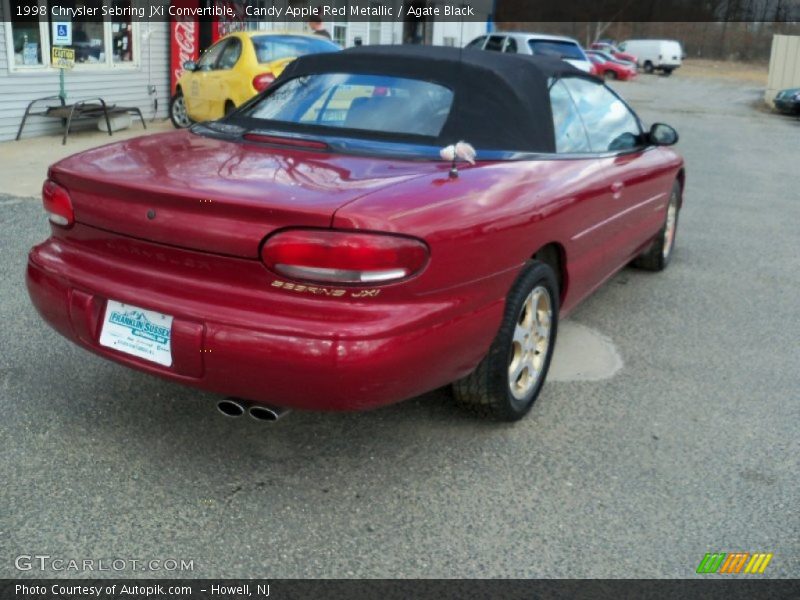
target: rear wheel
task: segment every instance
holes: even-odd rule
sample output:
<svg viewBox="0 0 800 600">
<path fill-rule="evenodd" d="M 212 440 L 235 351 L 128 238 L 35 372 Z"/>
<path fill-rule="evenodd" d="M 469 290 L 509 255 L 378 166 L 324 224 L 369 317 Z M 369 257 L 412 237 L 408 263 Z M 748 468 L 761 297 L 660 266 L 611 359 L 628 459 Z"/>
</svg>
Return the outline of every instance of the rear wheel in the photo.
<svg viewBox="0 0 800 600">
<path fill-rule="evenodd" d="M 454 397 L 459 403 L 478 415 L 499 421 L 515 421 L 525 416 L 537 398 L 543 385 L 551 360 L 556 338 L 558 321 L 558 284 L 553 270 L 546 264 L 534 261 L 527 266 L 515 283 L 507 298 L 504 316 L 500 329 L 487 354 L 472 373 L 453 384 Z"/>
<path fill-rule="evenodd" d="M 673 253 L 680 209 L 681 188 L 680 183 L 676 181 L 673 187 L 668 206 L 664 224 L 658 235 L 649 248 L 633 261 L 633 265 L 637 267 L 652 271 L 660 271 L 665 269 L 669 263 Z"/>
<path fill-rule="evenodd" d="M 649 74 L 651 74 L 654 72 L 655 68 L 652 62 L 650 61 L 645 61 L 644 65 L 643 66 L 645 72 Z"/>
<path fill-rule="evenodd" d="M 172 96 L 169 106 L 169 113 L 171 121 L 176 128 L 188 128 L 192 123 L 187 111 L 185 101 L 182 90 L 178 89 L 175 95 Z"/>
</svg>

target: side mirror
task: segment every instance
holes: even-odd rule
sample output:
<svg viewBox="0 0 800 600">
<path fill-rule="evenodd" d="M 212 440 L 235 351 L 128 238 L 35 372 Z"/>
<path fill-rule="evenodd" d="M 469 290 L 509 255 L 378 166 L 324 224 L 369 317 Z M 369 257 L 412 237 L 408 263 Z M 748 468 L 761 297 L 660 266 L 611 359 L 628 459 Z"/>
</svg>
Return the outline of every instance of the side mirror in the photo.
<svg viewBox="0 0 800 600">
<path fill-rule="evenodd" d="M 657 146 L 670 146 L 675 144 L 678 142 L 679 138 L 678 132 L 672 127 L 663 123 L 654 123 L 651 128 L 648 135 L 650 143 Z"/>
<path fill-rule="evenodd" d="M 197 64 L 193 61 L 189 60 L 184 62 L 183 65 L 184 70 L 191 72 L 196 70 L 197 68 Z"/>
</svg>

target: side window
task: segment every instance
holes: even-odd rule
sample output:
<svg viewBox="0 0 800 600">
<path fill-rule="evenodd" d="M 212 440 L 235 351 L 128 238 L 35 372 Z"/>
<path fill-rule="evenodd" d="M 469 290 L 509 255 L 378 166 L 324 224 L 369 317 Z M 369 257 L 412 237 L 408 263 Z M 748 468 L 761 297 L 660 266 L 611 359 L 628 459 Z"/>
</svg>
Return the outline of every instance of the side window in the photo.
<svg viewBox="0 0 800 600">
<path fill-rule="evenodd" d="M 218 42 L 206 50 L 198 62 L 198 68 L 202 70 L 210 70 L 216 68 L 217 61 L 225 48 L 227 44 L 227 40 L 223 40 Z"/>
<path fill-rule="evenodd" d="M 501 52 L 503 48 L 505 37 L 501 36 L 494 35 L 490 36 L 484 48 L 485 50 Z"/>
<path fill-rule="evenodd" d="M 510 53 L 518 53 L 518 48 L 516 40 L 512 37 L 508 37 L 506 41 L 506 45 L 503 52 Z"/>
<path fill-rule="evenodd" d="M 230 39 L 228 43 L 222 51 L 220 57 L 217 67 L 219 69 L 228 70 L 233 68 L 241 55 L 242 48 L 241 41 L 236 37 Z"/>
<path fill-rule="evenodd" d="M 557 81 L 550 87 L 550 96 L 555 133 L 556 153 L 583 153 L 592 152 L 588 136 L 576 107 L 566 87 L 561 81 Z"/>
<path fill-rule="evenodd" d="M 638 120 L 626 105 L 603 84 L 573 77 L 561 79 L 568 89 L 576 105 L 588 133 L 590 144 L 593 152 L 620 151 L 629 150 L 641 145 L 641 132 Z"/>
<path fill-rule="evenodd" d="M 480 36 L 468 44 L 467 47 L 469 47 L 481 49 L 485 40 L 486 40 L 486 36 Z"/>
</svg>

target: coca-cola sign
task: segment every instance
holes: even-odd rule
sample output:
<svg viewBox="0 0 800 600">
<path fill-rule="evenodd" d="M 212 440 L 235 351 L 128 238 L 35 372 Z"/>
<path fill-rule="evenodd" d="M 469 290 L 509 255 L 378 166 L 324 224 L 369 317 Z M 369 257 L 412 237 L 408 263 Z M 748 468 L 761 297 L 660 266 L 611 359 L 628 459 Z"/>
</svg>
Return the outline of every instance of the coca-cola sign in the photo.
<svg viewBox="0 0 800 600">
<path fill-rule="evenodd" d="M 199 54 L 199 28 L 196 20 L 182 18 L 179 20 L 174 18 L 171 22 L 171 34 L 170 38 L 171 50 L 171 89 L 173 93 L 179 79 L 183 72 L 183 64 L 187 61 L 197 61 Z"/>
<path fill-rule="evenodd" d="M 216 6 L 225 8 L 225 15 L 213 21 L 213 37 L 215 41 L 220 38 L 230 33 L 237 31 L 242 31 L 247 29 L 247 24 L 245 18 L 245 10 L 242 0 L 216 0 Z"/>
</svg>

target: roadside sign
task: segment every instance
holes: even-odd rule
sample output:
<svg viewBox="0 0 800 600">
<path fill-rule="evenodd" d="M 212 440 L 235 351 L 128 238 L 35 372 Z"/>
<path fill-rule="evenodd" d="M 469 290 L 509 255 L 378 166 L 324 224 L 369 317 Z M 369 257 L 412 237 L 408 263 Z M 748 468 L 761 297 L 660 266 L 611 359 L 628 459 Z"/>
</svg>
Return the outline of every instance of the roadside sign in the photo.
<svg viewBox="0 0 800 600">
<path fill-rule="evenodd" d="M 71 21 L 52 21 L 52 46 L 68 46 L 72 45 L 72 25 Z"/>
<path fill-rule="evenodd" d="M 52 50 L 51 63 L 55 68 L 64 69 L 71 69 L 74 67 L 75 57 L 75 53 L 74 49 L 68 48 L 59 48 L 53 47 Z"/>
</svg>

